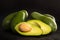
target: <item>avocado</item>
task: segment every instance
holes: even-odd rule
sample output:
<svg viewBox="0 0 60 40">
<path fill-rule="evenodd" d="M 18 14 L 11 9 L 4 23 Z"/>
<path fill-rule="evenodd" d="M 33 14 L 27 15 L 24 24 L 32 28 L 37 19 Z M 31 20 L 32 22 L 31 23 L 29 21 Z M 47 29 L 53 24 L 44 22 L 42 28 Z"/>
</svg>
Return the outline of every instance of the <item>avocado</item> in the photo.
<svg viewBox="0 0 60 40">
<path fill-rule="evenodd" d="M 56 21 L 49 17 L 42 14 L 38 12 L 32 12 L 31 16 L 32 16 L 33 19 L 40 20 L 47 24 L 48 25 L 52 28 L 52 32 L 55 32 L 57 29 L 57 25 Z"/>
<path fill-rule="evenodd" d="M 28 12 L 25 10 L 20 10 L 23 11 L 25 14 L 27 19 L 28 15 Z"/>
<path fill-rule="evenodd" d="M 55 17 L 49 14 L 43 14 L 43 15 L 51 18 L 55 21 Z"/>
<path fill-rule="evenodd" d="M 39 20 L 31 20 L 27 21 L 27 22 L 32 24 L 36 26 L 40 29 L 42 30 L 42 35 L 45 35 L 50 33 L 51 31 L 51 27 L 43 22 Z"/>
<path fill-rule="evenodd" d="M 42 30 L 39 27 L 28 22 L 22 22 L 16 25 L 15 29 L 20 34 L 25 36 L 38 36 L 42 34 Z M 24 27 L 23 29 L 24 31 L 19 30 L 19 27 L 22 24 L 24 25 L 22 27 Z M 26 26 L 27 27 L 26 25 L 30 25 L 30 27 L 29 27 L 31 30 L 30 31 L 25 31 L 25 30 L 27 30 Z M 24 29 L 26 29 L 24 30 Z M 25 25 L 24 24 L 25 24 Z M 25 26 L 25 27 L 24 26 Z"/>
<path fill-rule="evenodd" d="M 16 28 L 15 30 L 16 25 L 22 22 L 26 21 L 26 13 L 25 12 L 21 10 L 22 11 L 18 11 L 14 18 L 12 20 L 10 24 L 11 26 L 12 31 L 15 32 L 16 32 Z M 28 13 L 27 12 L 27 14 L 28 14 Z"/>
<path fill-rule="evenodd" d="M 5 30 L 7 30 L 11 29 L 11 26 L 10 26 L 12 19 L 16 18 L 15 17 L 18 13 L 17 12 L 20 12 L 18 11 L 16 12 L 15 12 L 12 13 L 7 16 L 3 19 L 2 25 Z M 25 10 L 20 10 L 25 13 L 26 17 L 26 20 L 28 16 L 28 12 Z M 19 16 L 20 16 L 20 15 L 19 14 Z"/>
<path fill-rule="evenodd" d="M 7 16 L 3 19 L 2 25 L 5 30 L 9 30 L 10 29 L 10 25 L 9 25 L 12 19 L 16 14 L 18 12 L 13 12 L 15 13 L 12 13 Z"/>
</svg>

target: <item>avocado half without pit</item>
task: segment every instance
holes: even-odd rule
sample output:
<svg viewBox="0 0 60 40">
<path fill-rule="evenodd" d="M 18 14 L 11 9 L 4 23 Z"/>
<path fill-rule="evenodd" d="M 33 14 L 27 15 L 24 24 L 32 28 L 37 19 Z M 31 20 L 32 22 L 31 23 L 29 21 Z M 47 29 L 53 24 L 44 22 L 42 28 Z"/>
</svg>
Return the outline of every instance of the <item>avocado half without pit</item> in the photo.
<svg viewBox="0 0 60 40">
<path fill-rule="evenodd" d="M 42 35 L 45 35 L 50 33 L 51 31 L 51 27 L 43 22 L 39 20 L 32 20 L 28 21 L 28 22 L 36 26 L 40 29 L 42 30 Z"/>
</svg>

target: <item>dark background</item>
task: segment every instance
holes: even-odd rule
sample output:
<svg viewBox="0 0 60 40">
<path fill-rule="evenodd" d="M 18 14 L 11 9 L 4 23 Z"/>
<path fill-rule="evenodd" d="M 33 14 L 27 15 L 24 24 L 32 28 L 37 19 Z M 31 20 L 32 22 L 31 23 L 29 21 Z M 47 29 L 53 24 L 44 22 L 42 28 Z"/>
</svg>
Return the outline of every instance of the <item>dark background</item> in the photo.
<svg viewBox="0 0 60 40">
<path fill-rule="evenodd" d="M 10 32 L 6 32 L 2 30 L 2 25 L 0 28 L 0 40 L 60 40 L 60 26 L 59 28 L 60 24 L 59 26 L 60 22 L 60 0 L 0 0 L 0 25 L 1 25 L 3 18 L 9 14 L 13 12 L 14 12 L 24 9 L 28 11 L 30 15 L 32 11 L 36 11 L 46 14 L 44 13 L 48 13 L 52 15 L 56 18 L 56 21 L 58 26 L 58 30 L 54 33 L 48 36 L 40 37 L 27 37 L 16 35 Z"/>
</svg>

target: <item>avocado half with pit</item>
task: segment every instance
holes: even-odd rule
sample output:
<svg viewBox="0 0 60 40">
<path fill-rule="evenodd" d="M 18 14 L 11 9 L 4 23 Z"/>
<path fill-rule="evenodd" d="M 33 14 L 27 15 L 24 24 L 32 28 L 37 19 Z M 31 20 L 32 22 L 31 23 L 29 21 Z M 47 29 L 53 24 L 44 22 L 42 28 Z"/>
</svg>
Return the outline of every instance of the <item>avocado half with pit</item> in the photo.
<svg viewBox="0 0 60 40">
<path fill-rule="evenodd" d="M 49 34 L 51 31 L 51 27 L 48 25 L 39 20 L 30 20 L 26 22 L 22 22 L 16 25 L 15 29 L 16 31 L 17 32 L 22 35 L 29 36 L 36 36 Z"/>
<path fill-rule="evenodd" d="M 18 24 L 17 24 L 15 28 L 15 29 L 19 34 L 27 36 L 38 36 L 42 34 L 42 31 L 39 27 L 28 22 L 23 22 Z"/>
</svg>

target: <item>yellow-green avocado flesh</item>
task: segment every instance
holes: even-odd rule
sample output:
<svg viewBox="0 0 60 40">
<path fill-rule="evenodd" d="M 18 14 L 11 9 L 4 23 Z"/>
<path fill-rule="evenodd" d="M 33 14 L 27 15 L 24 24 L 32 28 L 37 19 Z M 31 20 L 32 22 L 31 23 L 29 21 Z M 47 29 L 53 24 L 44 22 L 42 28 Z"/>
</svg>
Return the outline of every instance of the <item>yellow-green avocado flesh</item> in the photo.
<svg viewBox="0 0 60 40">
<path fill-rule="evenodd" d="M 27 32 L 23 32 L 19 30 L 19 25 L 22 23 L 17 24 L 15 28 L 15 29 L 19 34 L 27 36 L 38 36 L 42 34 L 42 31 L 39 27 L 28 22 L 24 22 L 27 23 L 32 26 L 30 27 L 32 28 L 31 31 Z"/>
<path fill-rule="evenodd" d="M 39 29 L 43 30 L 42 31 L 42 35 L 45 35 L 50 33 L 51 31 L 51 27 L 43 22 L 39 20 L 28 20 L 30 21 L 26 21 L 28 22 L 35 25 L 39 26 Z"/>
</svg>

